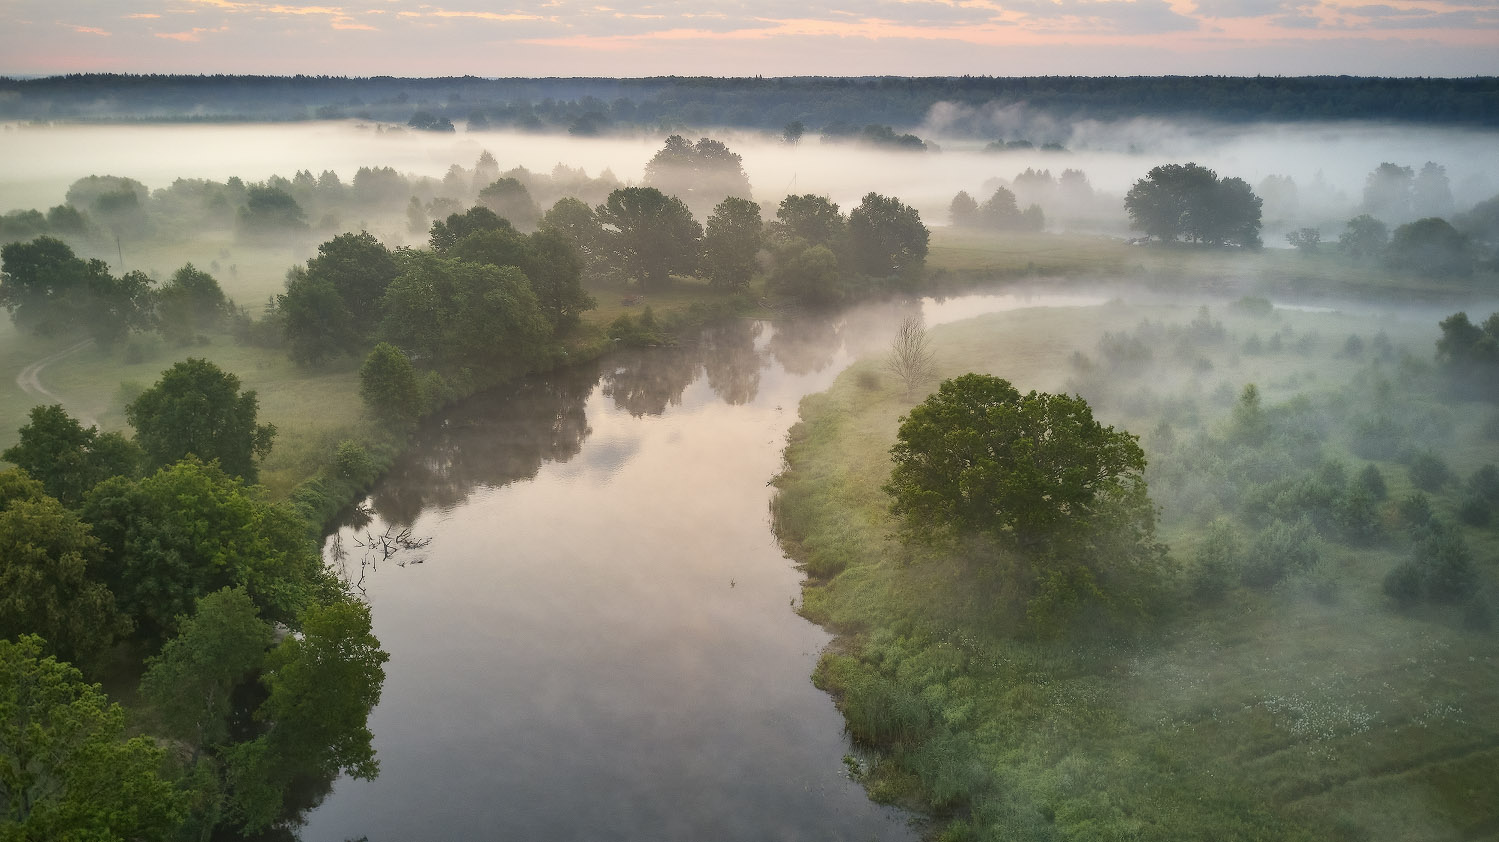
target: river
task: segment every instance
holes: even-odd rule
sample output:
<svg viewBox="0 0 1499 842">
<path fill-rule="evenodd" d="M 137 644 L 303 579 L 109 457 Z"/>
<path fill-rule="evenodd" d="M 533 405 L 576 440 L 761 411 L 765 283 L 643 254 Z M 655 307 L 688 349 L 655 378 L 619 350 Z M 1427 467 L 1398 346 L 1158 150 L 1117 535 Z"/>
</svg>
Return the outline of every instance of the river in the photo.
<svg viewBox="0 0 1499 842">
<path fill-rule="evenodd" d="M 368 596 L 381 643 L 391 655 L 382 699 L 370 718 L 382 771 L 372 782 L 341 779 L 301 832 L 306 842 L 511 839 L 582 840 L 910 840 L 917 836 L 904 813 L 871 803 L 842 762 L 852 752 L 833 702 L 808 679 L 830 634 L 794 613 L 801 578 L 769 530 L 768 508 L 786 434 L 803 396 L 823 390 L 853 359 L 886 346 L 897 320 L 921 307 L 929 326 L 999 309 L 1096 302 L 1085 296 L 973 295 L 946 301 L 862 306 L 837 318 L 721 323 L 681 347 L 627 351 L 472 399 L 427 424 L 414 446 L 364 502 L 371 521 L 330 536 L 326 555 Z M 406 530 L 412 541 L 388 557 L 369 546 Z"/>
</svg>

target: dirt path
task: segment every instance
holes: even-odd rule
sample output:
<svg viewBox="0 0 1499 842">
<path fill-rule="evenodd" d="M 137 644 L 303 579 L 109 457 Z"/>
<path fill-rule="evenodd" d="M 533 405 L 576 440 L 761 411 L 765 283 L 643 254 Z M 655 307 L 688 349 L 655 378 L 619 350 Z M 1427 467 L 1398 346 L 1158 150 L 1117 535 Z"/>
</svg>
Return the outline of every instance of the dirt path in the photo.
<svg viewBox="0 0 1499 842">
<path fill-rule="evenodd" d="M 41 374 L 48 365 L 81 352 L 93 344 L 93 339 L 85 339 L 62 350 L 34 362 L 22 369 L 16 378 L 16 384 L 25 394 L 42 402 L 62 404 L 63 400 L 60 396 L 47 389 L 41 382 Z M 80 416 L 77 421 L 85 427 L 97 425 L 97 420 L 87 416 Z"/>
</svg>

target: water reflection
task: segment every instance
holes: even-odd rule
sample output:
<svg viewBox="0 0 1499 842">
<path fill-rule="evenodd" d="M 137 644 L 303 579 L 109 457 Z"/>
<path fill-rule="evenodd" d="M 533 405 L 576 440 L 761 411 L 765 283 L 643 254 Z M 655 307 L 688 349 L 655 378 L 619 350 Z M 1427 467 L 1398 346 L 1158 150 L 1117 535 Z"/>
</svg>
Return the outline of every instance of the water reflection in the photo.
<svg viewBox="0 0 1499 842">
<path fill-rule="evenodd" d="M 577 455 L 590 432 L 584 404 L 600 379 L 597 365 L 588 364 L 525 380 L 512 388 L 479 395 L 440 414 L 424 428 L 416 444 L 401 457 L 370 499 L 375 513 L 387 523 L 410 527 L 425 508 L 449 510 L 462 504 L 477 487 L 498 487 L 535 477 L 543 463 L 567 461 Z"/>
<path fill-rule="evenodd" d="M 637 417 L 663 415 L 668 407 L 680 404 L 684 390 L 698 375 L 699 359 L 696 345 L 651 349 L 626 349 L 611 356 L 603 380 L 602 395 L 613 400 L 615 406 Z"/>
<path fill-rule="evenodd" d="M 699 347 L 708 385 L 719 398 L 731 406 L 745 404 L 754 400 L 758 392 L 763 361 L 755 341 L 764 333 L 764 323 L 756 321 L 735 320 L 708 327 L 701 335 Z"/>
</svg>

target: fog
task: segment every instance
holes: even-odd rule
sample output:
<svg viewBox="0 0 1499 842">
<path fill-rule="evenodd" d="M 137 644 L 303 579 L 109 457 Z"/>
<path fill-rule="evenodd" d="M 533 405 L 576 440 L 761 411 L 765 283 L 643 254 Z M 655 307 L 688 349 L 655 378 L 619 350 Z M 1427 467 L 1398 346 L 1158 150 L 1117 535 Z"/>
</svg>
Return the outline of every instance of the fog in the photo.
<svg viewBox="0 0 1499 842">
<path fill-rule="evenodd" d="M 811 133 L 794 147 L 764 133 L 735 130 L 682 131 L 685 136 L 715 136 L 740 155 L 757 201 L 774 203 L 793 192 L 827 195 L 847 210 L 870 190 L 895 196 L 919 209 L 928 225 L 946 225 L 948 203 L 962 189 L 980 200 L 1027 169 L 1048 170 L 1054 179 L 1067 169 L 1082 170 L 1097 195 L 1097 203 L 1077 213 L 1048 206 L 1048 229 L 1128 233 L 1119 198 L 1156 164 L 1193 161 L 1258 186 L 1269 175 L 1289 176 L 1296 185 L 1294 204 L 1281 208 L 1266 200 L 1267 245 L 1281 245 L 1276 229 L 1340 223 L 1356 213 L 1367 175 L 1383 161 L 1419 169 L 1428 160 L 1445 166 L 1458 211 L 1499 191 L 1491 174 L 1499 170 L 1499 132 L 1361 123 L 1236 125 L 1138 120 L 1060 125 L 1008 111 L 986 115 L 996 137 L 1062 143 L 1067 152 L 1026 149 L 986 152 L 983 143 L 945 135 L 963 121 L 959 109 L 936 108 L 919 133 L 937 149 L 923 153 L 884 150 L 846 142 L 824 142 Z M 625 183 L 639 182 L 648 160 L 661 146 L 665 133 L 593 138 L 494 131 L 438 133 L 349 121 L 284 124 L 99 126 L 8 124 L 0 133 L 0 211 L 56 205 L 72 182 L 90 174 L 128 176 L 158 190 L 178 178 L 262 180 L 274 174 L 289 177 L 298 170 L 332 170 L 347 181 L 359 166 L 388 166 L 408 175 L 439 178 L 454 164 L 468 167 L 487 149 L 504 171 L 518 166 L 544 174 L 560 163 L 597 176 L 608 171 Z"/>
</svg>

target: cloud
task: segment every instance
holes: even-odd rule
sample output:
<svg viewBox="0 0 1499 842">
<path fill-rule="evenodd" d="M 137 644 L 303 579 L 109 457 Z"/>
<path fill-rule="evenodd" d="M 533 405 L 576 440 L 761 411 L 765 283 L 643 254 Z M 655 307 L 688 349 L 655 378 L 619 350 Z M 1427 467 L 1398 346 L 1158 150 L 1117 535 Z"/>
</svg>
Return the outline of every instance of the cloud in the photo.
<svg viewBox="0 0 1499 842">
<path fill-rule="evenodd" d="M 69 24 L 62 24 L 77 33 L 101 36 L 111 36 L 112 33 L 101 28 L 77 25 Z"/>
<path fill-rule="evenodd" d="M 136 13 L 125 16 L 129 19 L 158 19 L 162 17 L 160 14 L 152 13 Z"/>
<path fill-rule="evenodd" d="M 212 28 L 196 27 L 188 31 L 169 33 L 154 33 L 154 37 L 182 42 L 199 42 L 202 34 L 211 34 L 228 31 L 227 26 Z"/>
</svg>

